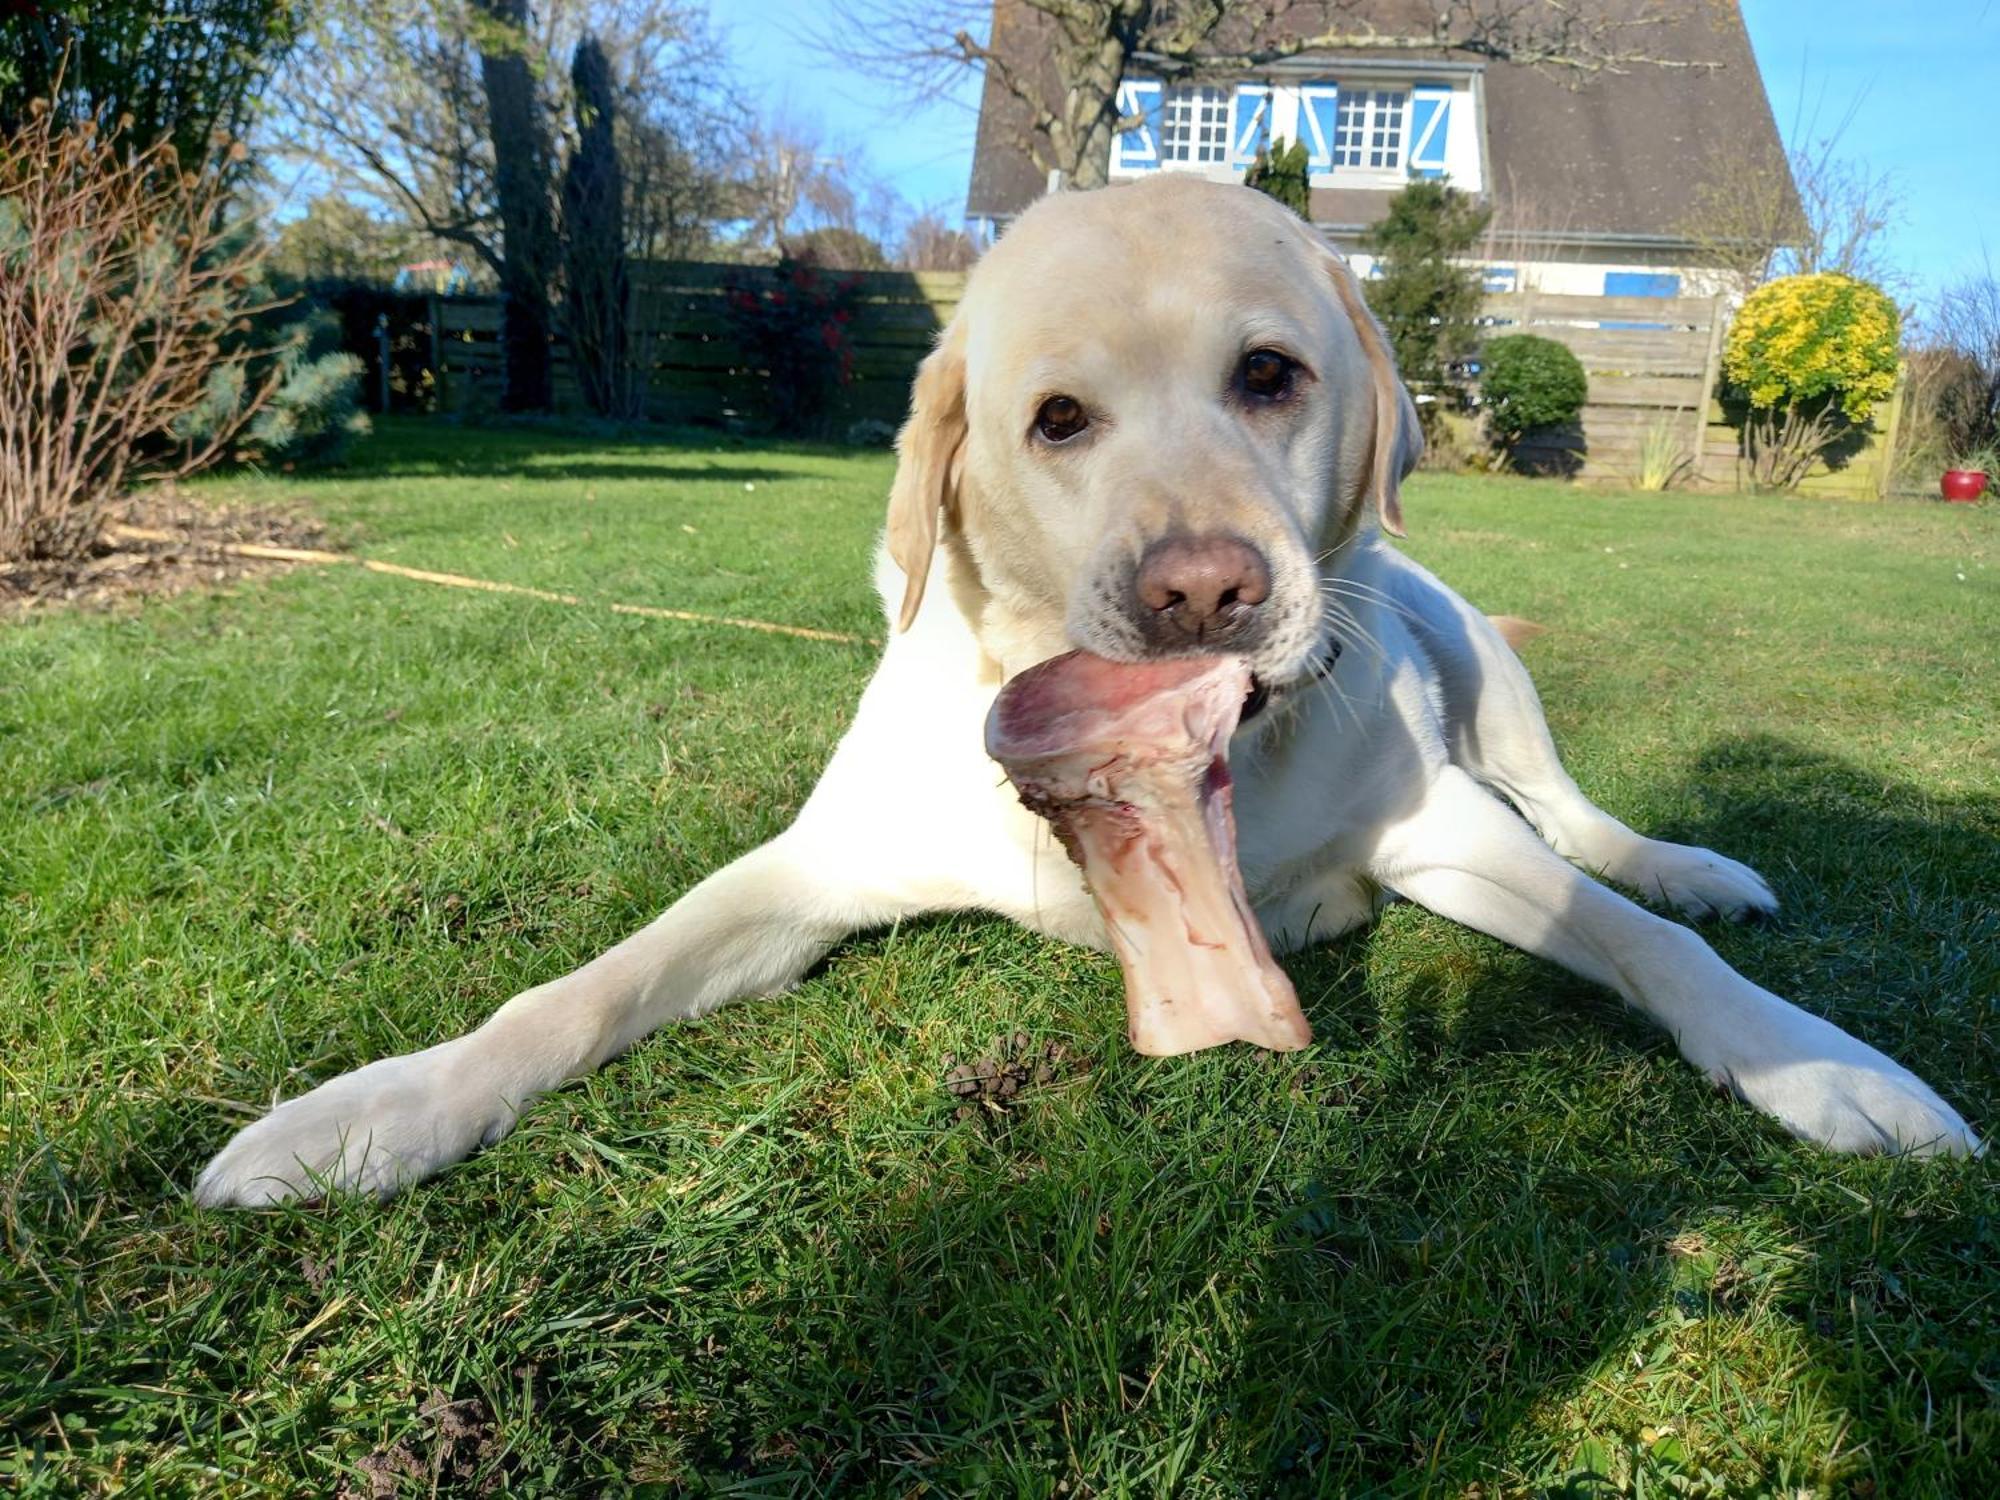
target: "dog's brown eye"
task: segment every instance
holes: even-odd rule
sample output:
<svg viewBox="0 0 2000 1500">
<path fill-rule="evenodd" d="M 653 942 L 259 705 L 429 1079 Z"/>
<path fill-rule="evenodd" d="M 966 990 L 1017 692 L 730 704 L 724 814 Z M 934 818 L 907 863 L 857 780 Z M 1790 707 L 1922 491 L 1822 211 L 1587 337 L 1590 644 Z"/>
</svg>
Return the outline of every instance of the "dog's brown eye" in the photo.
<svg viewBox="0 0 2000 1500">
<path fill-rule="evenodd" d="M 1242 388 L 1249 396 L 1266 401 L 1279 401 L 1290 395 L 1296 363 L 1288 357 L 1273 350 L 1260 349 L 1252 351 L 1244 357 L 1241 373 Z"/>
<path fill-rule="evenodd" d="M 1052 443 L 1065 442 L 1084 430 L 1090 423 L 1079 402 L 1067 396 L 1057 395 L 1046 399 L 1038 410 L 1035 423 L 1037 431 L 1046 440 Z"/>
</svg>

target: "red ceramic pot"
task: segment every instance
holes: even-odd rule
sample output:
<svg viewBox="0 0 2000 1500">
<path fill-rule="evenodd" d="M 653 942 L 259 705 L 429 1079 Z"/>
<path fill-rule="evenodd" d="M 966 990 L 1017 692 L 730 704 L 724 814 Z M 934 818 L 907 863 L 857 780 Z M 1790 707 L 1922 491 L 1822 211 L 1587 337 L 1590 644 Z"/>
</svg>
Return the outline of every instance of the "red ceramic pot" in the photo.
<svg viewBox="0 0 2000 1500">
<path fill-rule="evenodd" d="M 1984 471 L 1952 469 L 1944 472 L 1941 482 L 1941 491 L 1945 500 L 1957 502 L 1972 502 L 1978 499 L 1986 488 L 1988 477 Z"/>
</svg>

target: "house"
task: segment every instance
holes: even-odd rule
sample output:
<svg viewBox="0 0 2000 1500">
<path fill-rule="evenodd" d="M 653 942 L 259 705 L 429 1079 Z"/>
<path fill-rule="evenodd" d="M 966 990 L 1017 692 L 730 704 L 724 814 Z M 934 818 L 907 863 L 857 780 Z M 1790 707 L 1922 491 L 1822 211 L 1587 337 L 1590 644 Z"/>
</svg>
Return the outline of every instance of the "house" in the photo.
<svg viewBox="0 0 2000 1500">
<path fill-rule="evenodd" d="M 398 268 L 392 282 L 392 289 L 398 293 L 452 296 L 469 294 L 474 288 L 474 278 L 463 264 L 455 260 L 433 258 L 404 264 Z"/>
<path fill-rule="evenodd" d="M 1651 57 L 1702 66 L 1628 65 L 1619 71 L 1583 73 L 1412 51 L 1304 54 L 1246 76 L 1170 83 L 1134 67 L 1119 84 L 1120 109 L 1143 122 L 1116 138 L 1109 170 L 1114 181 L 1167 170 L 1237 181 L 1272 136 L 1305 142 L 1311 159 L 1313 220 L 1366 275 L 1371 267 L 1359 238 L 1384 212 L 1388 199 L 1414 178 L 1439 177 L 1490 202 L 1495 213 L 1482 254 L 1488 290 L 1651 296 L 1701 295 L 1719 287 L 1689 231 L 1703 203 L 1703 182 L 1725 162 L 1765 162 L 1782 174 L 1784 155 L 1754 56 L 1735 0 L 1712 0 L 1663 10 L 1642 0 L 1592 0 L 1596 10 L 1656 17 L 1634 36 Z M 990 235 L 1052 186 L 1026 149 L 1025 110 L 988 69 L 970 186 L 967 217 Z M 1016 0 L 997 0 L 991 45 L 1011 59 L 1033 58 L 1046 22 Z M 1374 0 L 1361 15 L 1390 33 L 1410 0 Z M 1320 21 L 1319 6 L 1298 5 L 1301 27 Z M 1043 72 L 1053 95 L 1053 66 Z"/>
</svg>

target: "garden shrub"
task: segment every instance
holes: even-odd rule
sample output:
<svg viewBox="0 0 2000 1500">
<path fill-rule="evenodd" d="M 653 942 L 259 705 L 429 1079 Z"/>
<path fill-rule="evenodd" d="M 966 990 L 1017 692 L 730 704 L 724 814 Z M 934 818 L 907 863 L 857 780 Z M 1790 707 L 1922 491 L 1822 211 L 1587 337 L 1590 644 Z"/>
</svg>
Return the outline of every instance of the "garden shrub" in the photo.
<svg viewBox="0 0 2000 1500">
<path fill-rule="evenodd" d="M 232 459 L 286 467 L 338 461 L 352 440 L 369 432 L 370 423 L 360 406 L 360 384 L 367 365 L 342 347 L 341 321 L 332 310 L 316 302 L 286 303 L 254 318 L 224 348 L 246 342 L 274 352 L 278 382 L 260 406 L 246 416 L 242 409 L 247 388 L 244 363 L 229 361 L 214 367 L 205 400 L 173 426 L 173 435 L 183 443 L 205 443 L 225 433 L 235 434 L 228 447 Z"/>
<path fill-rule="evenodd" d="M 1481 387 L 1492 430 L 1510 448 L 1532 429 L 1569 425 L 1577 419 L 1587 399 L 1588 384 L 1584 369 L 1572 351 L 1556 340 L 1529 334 L 1509 334 L 1488 341 L 1481 354 Z"/>
<path fill-rule="evenodd" d="M 1933 320 L 1934 343 L 1927 361 L 1929 380 L 1914 381 L 1929 397 L 1927 417 L 1951 460 L 1962 467 L 1981 467 L 2000 449 L 2000 280 L 1990 270 L 1949 287 L 1940 299 Z"/>
<path fill-rule="evenodd" d="M 764 398 L 777 431 L 793 435 L 821 433 L 837 392 L 854 379 L 854 357 L 849 329 L 859 297 L 858 279 L 827 274 L 812 258 L 784 256 L 770 273 L 742 272 L 727 282 L 725 308 L 734 335 L 750 367 L 765 374 Z"/>
<path fill-rule="evenodd" d="M 1743 436 L 1754 479 L 1761 488 L 1791 489 L 1852 428 L 1866 422 L 1877 404 L 1891 395 L 1897 378 L 1900 320 L 1894 301 L 1874 285 L 1837 273 L 1827 272 L 1781 278 L 1754 291 L 1737 314 L 1725 346 L 1723 368 L 1735 398 L 1748 407 Z"/>
<path fill-rule="evenodd" d="M 25 124 L 0 138 L 0 481 L 0 557 L 64 557 L 84 554 L 96 540 L 104 511 L 135 478 L 186 475 L 221 460 L 286 379 L 287 337 L 260 334 L 258 321 L 278 305 L 259 279 L 268 243 L 228 224 L 229 178 L 245 157 L 240 146 L 185 167 L 167 142 L 135 150 L 117 125 L 102 129 L 90 119 L 67 124 L 46 103 L 30 106 Z M 182 424 L 233 386 L 227 412 L 199 439 L 184 432 Z"/>
<path fill-rule="evenodd" d="M 898 430 L 894 423 L 875 417 L 861 417 L 850 423 L 846 429 L 844 439 L 847 446 L 864 448 L 887 449 L 893 448 Z"/>
</svg>

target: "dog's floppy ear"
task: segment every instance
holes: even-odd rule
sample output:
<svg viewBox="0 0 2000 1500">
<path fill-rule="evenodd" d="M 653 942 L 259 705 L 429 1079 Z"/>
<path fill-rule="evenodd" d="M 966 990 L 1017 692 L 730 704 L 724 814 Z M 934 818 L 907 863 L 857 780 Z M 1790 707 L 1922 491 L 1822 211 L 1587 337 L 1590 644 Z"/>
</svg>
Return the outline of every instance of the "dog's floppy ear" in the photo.
<svg viewBox="0 0 2000 1500">
<path fill-rule="evenodd" d="M 942 334 L 936 347 L 921 363 L 914 382 L 910 412 L 897 440 L 898 465 L 888 506 L 886 538 L 889 553 L 907 580 L 897 629 L 908 630 L 920 608 L 943 513 L 956 513 L 958 484 L 966 435 L 964 334 L 956 319 Z"/>
<path fill-rule="evenodd" d="M 1400 504 L 1400 483 L 1414 469 L 1425 448 L 1418 413 L 1396 367 L 1385 332 L 1365 301 L 1362 291 L 1345 259 L 1327 246 L 1328 271 L 1343 309 L 1358 337 L 1370 367 L 1374 400 L 1374 435 L 1371 468 L 1371 482 L 1383 529 L 1397 537 L 1405 535 Z"/>
</svg>

